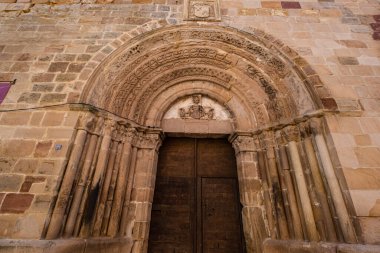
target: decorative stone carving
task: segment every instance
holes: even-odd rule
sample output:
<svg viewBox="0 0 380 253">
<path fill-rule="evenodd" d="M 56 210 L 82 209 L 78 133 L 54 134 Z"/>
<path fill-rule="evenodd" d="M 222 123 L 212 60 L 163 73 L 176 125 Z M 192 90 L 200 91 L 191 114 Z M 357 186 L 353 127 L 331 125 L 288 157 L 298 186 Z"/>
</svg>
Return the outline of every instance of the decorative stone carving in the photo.
<svg viewBox="0 0 380 253">
<path fill-rule="evenodd" d="M 207 97 L 202 97 L 202 94 L 194 94 L 194 95 L 181 99 L 174 103 L 171 107 L 165 114 L 164 119 L 185 119 L 208 120 L 231 120 L 231 115 L 227 108 L 226 108 L 215 101 Z"/>
<path fill-rule="evenodd" d="M 288 141 L 286 142 L 296 141 L 300 141 L 300 134 L 299 130 L 297 126 L 290 126 L 292 125 L 285 127 L 282 132 L 283 137 Z"/>
<path fill-rule="evenodd" d="M 207 4 L 199 3 L 193 3 L 192 7 L 193 15 L 199 18 L 208 18 L 210 15 L 211 10 L 211 6 Z"/>
<path fill-rule="evenodd" d="M 253 137 L 249 134 L 239 134 L 239 133 L 232 136 L 229 141 L 231 142 L 236 154 L 240 152 L 253 152 L 257 151 L 257 145 L 255 137 Z"/>
<path fill-rule="evenodd" d="M 158 150 L 162 143 L 163 137 L 160 132 L 156 132 L 152 131 L 153 132 L 141 132 L 137 133 L 134 137 L 134 145 L 141 149 L 153 149 Z"/>
<path fill-rule="evenodd" d="M 95 127 L 96 123 L 95 117 L 91 114 L 90 113 L 86 113 L 86 114 L 81 115 L 78 120 L 78 124 L 77 128 L 80 129 L 82 129 L 87 131 L 91 131 Z"/>
<path fill-rule="evenodd" d="M 194 95 L 192 96 L 193 104 L 186 108 L 180 108 L 178 112 L 179 112 L 179 116 L 183 119 L 189 118 L 198 119 L 206 119 L 210 120 L 214 118 L 214 108 L 208 107 L 203 107 L 201 104 L 201 99 L 202 99 L 201 95 Z"/>
<path fill-rule="evenodd" d="M 203 21 L 219 21 L 221 20 L 219 0 L 185 0 L 184 3 L 184 20 Z"/>
<path fill-rule="evenodd" d="M 180 82 L 191 81 L 192 77 L 202 81 L 211 82 L 241 93 L 246 104 L 255 116 L 253 122 L 262 125 L 272 121 L 286 120 L 289 116 L 299 115 L 308 112 L 313 109 L 313 101 L 308 93 L 308 89 L 301 87 L 304 83 L 311 84 L 298 76 L 299 71 L 291 71 L 299 66 L 298 60 L 295 66 L 288 62 L 296 56 L 285 53 L 274 38 L 259 30 L 250 29 L 250 33 L 241 33 L 234 29 L 214 26 L 189 25 L 174 28 L 170 27 L 161 29 L 151 34 L 143 35 L 137 44 L 134 39 L 120 50 L 117 56 L 108 60 L 102 69 L 99 69 L 89 82 L 94 88 L 88 88 L 83 97 L 89 103 L 105 109 L 144 125 L 146 112 L 150 110 L 149 106 L 161 91 L 168 89 Z M 187 15 L 195 20 L 207 21 L 215 17 L 213 3 L 219 4 L 214 0 L 186 0 L 185 5 Z M 249 88 L 258 85 L 268 96 L 268 98 Z M 238 73 L 243 75 L 237 79 Z"/>
<path fill-rule="evenodd" d="M 248 76 L 253 79 L 257 79 L 260 85 L 264 90 L 266 94 L 268 94 L 269 99 L 275 99 L 277 91 L 276 90 L 264 76 L 261 72 L 257 70 L 252 66 L 248 65 L 247 72 Z"/>
</svg>

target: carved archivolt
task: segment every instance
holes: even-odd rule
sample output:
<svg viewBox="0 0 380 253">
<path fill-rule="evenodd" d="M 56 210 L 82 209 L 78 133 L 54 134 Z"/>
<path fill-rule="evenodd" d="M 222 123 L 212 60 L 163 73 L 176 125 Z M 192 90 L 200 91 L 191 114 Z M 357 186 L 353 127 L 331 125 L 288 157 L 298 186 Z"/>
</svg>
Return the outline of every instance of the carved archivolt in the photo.
<svg viewBox="0 0 380 253">
<path fill-rule="evenodd" d="M 294 69 L 294 65 L 286 55 L 274 46 L 263 42 L 262 34 L 252 34 L 242 33 L 235 30 L 216 26 L 195 26 L 178 26 L 161 29 L 141 36 L 137 39 L 121 47 L 112 54 L 108 58 L 90 79 L 82 99 L 86 102 L 132 120 L 142 125 L 146 125 L 146 113 L 151 109 L 146 106 L 150 106 L 159 92 L 173 88 L 178 84 L 185 81 L 197 80 L 211 82 L 226 88 L 231 95 L 242 94 L 242 98 L 248 106 L 247 110 L 255 112 L 252 116 L 257 124 L 250 126 L 250 129 L 295 117 L 314 110 L 320 106 L 320 102 L 315 99 L 316 95 L 310 93 L 314 88 L 305 86 L 311 84 L 304 82 L 305 78 L 300 72 Z"/>
</svg>

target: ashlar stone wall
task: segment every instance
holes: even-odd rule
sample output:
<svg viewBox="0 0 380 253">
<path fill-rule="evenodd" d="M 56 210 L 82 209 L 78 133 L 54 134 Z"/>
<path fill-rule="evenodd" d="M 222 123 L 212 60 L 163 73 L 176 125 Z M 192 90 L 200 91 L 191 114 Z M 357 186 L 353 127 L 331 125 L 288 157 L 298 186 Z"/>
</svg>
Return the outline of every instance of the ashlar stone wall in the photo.
<svg viewBox="0 0 380 253">
<path fill-rule="evenodd" d="M 57 194 L 58 181 L 65 165 L 79 114 L 78 107 L 69 104 L 77 103 L 87 80 L 104 59 L 121 45 L 137 35 L 167 25 L 183 24 L 191 21 L 183 21 L 183 2 L 179 0 L 136 0 L 96 1 L 0 0 L 0 80 L 17 80 L 0 108 L 0 238 L 40 238 L 53 197 Z M 330 106 L 339 110 L 339 114 L 328 117 L 327 121 L 330 133 L 329 145 L 332 153 L 337 155 L 333 162 L 341 178 L 341 186 L 357 216 L 357 220 L 361 225 L 362 241 L 366 243 L 380 243 L 380 88 L 379 3 L 375 0 L 275 1 L 221 0 L 221 21 L 214 24 L 233 27 L 243 31 L 251 32 L 256 28 L 274 36 L 299 53 L 313 67 L 308 71 L 316 71 L 324 85 L 321 96 L 333 98 Z"/>
</svg>

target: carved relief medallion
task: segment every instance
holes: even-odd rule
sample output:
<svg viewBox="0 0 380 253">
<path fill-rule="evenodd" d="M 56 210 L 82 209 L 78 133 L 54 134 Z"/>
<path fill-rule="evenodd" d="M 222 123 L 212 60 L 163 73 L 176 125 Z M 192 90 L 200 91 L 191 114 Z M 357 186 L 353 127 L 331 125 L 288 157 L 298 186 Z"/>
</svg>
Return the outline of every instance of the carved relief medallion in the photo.
<svg viewBox="0 0 380 253">
<path fill-rule="evenodd" d="M 184 19 L 186 20 L 201 21 L 220 21 L 220 9 L 219 0 L 185 0 L 184 3 L 185 4 L 184 9 Z"/>
</svg>

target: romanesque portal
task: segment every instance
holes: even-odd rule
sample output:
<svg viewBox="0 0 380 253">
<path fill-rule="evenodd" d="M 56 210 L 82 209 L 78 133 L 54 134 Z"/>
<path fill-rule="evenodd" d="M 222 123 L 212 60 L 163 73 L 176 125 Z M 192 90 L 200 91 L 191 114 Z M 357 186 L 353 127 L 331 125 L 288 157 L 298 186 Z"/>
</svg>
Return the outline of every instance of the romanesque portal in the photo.
<svg viewBox="0 0 380 253">
<path fill-rule="evenodd" d="M 148 252 L 149 230 L 154 232 L 150 245 L 159 245 L 160 239 L 158 228 L 164 228 L 166 224 L 151 223 L 151 217 L 155 218 L 160 201 L 155 207 L 154 198 L 155 189 L 158 197 L 162 185 L 172 181 L 162 178 L 162 169 L 157 171 L 157 158 L 164 137 L 190 137 L 227 138 L 234 148 L 237 183 L 241 208 L 243 242 L 235 247 L 246 248 L 247 252 L 262 252 L 264 239 L 341 242 L 356 243 L 357 239 L 355 225 L 350 217 L 349 199 L 343 194 L 338 177 L 333 165 L 334 154 L 331 150 L 324 119 L 335 113 L 336 105 L 334 100 L 320 95 L 323 85 L 316 74 L 298 54 L 278 40 L 258 30 L 253 30 L 249 33 L 217 26 L 193 25 L 164 27 L 138 36 L 121 46 L 102 63 L 91 77 L 82 96 L 82 103 L 91 106 L 81 114 L 71 152 L 55 203 L 43 234 L 44 239 L 71 238 L 105 238 L 122 240 L 118 247 L 121 252 Z M 218 182 L 200 177 L 200 187 L 222 190 L 235 184 L 227 180 Z M 208 204 L 216 196 L 206 194 Z M 231 229 L 240 231 L 239 221 Z M 160 215 L 167 216 L 170 211 L 163 211 Z M 224 196 L 232 199 L 232 193 Z M 194 194 L 200 190 L 195 186 Z"/>
</svg>

